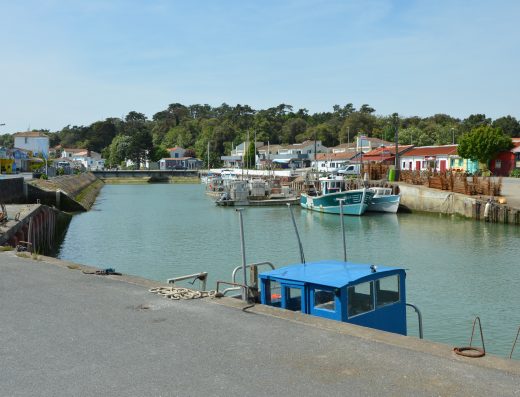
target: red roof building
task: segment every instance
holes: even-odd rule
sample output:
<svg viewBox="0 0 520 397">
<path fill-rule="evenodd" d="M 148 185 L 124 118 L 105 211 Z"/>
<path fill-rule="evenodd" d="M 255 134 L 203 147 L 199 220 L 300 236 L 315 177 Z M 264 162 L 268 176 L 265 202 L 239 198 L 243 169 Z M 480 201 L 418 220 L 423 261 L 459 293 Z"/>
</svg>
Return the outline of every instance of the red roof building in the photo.
<svg viewBox="0 0 520 397">
<path fill-rule="evenodd" d="M 492 174 L 498 176 L 509 176 L 511 172 L 515 169 L 520 169 L 520 138 L 512 138 L 514 146 L 511 150 L 502 152 L 499 153 L 495 159 L 491 160 L 489 168 Z"/>
</svg>

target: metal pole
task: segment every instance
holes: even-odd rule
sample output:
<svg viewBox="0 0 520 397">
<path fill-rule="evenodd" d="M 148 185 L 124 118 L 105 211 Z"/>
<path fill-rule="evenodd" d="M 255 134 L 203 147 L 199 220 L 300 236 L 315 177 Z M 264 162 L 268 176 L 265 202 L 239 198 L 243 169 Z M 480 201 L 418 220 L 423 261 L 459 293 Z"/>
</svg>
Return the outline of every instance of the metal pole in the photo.
<svg viewBox="0 0 520 397">
<path fill-rule="evenodd" d="M 317 170 L 318 165 L 317 167 L 317 161 L 316 157 L 317 151 L 316 134 L 316 129 L 314 132 L 314 164 Z M 291 212 L 292 214 L 292 211 Z"/>
<path fill-rule="evenodd" d="M 398 115 L 399 114 L 395 113 L 392 115 L 393 117 L 395 132 L 395 180 L 399 182 L 400 166 L 399 158 L 398 145 Z"/>
<path fill-rule="evenodd" d="M 454 131 L 455 131 L 454 128 L 451 128 L 452 134 L 452 144 L 455 144 Z"/>
<path fill-rule="evenodd" d="M 344 198 L 340 199 L 337 199 L 340 205 L 340 219 L 342 236 L 343 244 L 344 261 L 347 262 L 347 260 L 346 239 L 344 225 L 344 221 L 343 204 L 345 200 Z"/>
<path fill-rule="evenodd" d="M 243 208 L 239 208 L 235 210 L 237 211 L 239 215 L 240 227 L 241 243 L 242 257 L 242 265 L 243 281 L 242 296 L 242 300 L 246 301 L 247 303 L 248 298 L 247 277 L 246 273 L 246 269 L 247 265 L 246 264 L 245 245 L 244 236 L 243 223 L 243 219 L 242 214 Z"/>
<path fill-rule="evenodd" d="M 291 216 L 293 224 L 295 231 L 296 237 L 297 237 L 300 254 L 301 260 L 302 263 L 305 264 L 305 260 L 302 243 L 301 242 L 298 231 L 291 205 L 292 204 L 287 203 Z"/>
</svg>

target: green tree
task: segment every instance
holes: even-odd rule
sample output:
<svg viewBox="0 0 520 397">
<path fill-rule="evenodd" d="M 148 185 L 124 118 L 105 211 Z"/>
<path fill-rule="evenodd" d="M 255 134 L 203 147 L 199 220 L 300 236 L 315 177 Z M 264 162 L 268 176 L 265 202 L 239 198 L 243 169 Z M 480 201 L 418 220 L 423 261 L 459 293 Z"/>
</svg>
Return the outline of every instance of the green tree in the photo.
<svg viewBox="0 0 520 397">
<path fill-rule="evenodd" d="M 245 153 L 243 161 L 244 161 L 244 168 L 251 169 L 255 169 L 256 167 L 256 151 L 255 144 L 252 140 L 249 144 L 247 151 Z"/>
<path fill-rule="evenodd" d="M 14 142 L 14 136 L 11 134 L 2 134 L 4 135 L 0 135 L 0 147 L 13 148 Z"/>
<path fill-rule="evenodd" d="M 506 135 L 498 128 L 494 128 L 488 125 L 484 125 L 479 127 L 474 128 L 470 133 L 466 134 L 460 138 L 458 148 L 458 154 L 462 157 L 467 159 L 476 160 L 482 163 L 488 164 L 488 162 L 496 156 L 499 152 L 511 149 L 514 146 L 510 137 Z"/>
<path fill-rule="evenodd" d="M 496 128 L 500 128 L 504 133 L 512 137 L 520 137 L 520 124 L 517 119 L 511 116 L 506 116 L 497 119 L 493 121 L 492 126 Z"/>
<path fill-rule="evenodd" d="M 110 168 L 121 165 L 121 164 L 128 156 L 130 145 L 131 137 L 124 135 L 117 135 L 113 140 L 105 154 L 108 152 L 108 162 Z"/>
</svg>

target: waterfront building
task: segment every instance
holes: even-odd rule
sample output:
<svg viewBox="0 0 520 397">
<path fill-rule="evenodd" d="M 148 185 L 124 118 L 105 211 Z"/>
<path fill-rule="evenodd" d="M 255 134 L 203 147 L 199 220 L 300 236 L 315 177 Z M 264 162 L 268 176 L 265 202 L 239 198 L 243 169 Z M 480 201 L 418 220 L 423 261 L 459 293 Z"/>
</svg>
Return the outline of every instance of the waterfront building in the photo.
<svg viewBox="0 0 520 397">
<path fill-rule="evenodd" d="M 49 137 L 45 134 L 41 132 L 37 131 L 28 131 L 26 132 L 18 132 L 13 134 L 14 138 L 14 147 L 25 150 L 30 151 L 32 156 L 39 157 L 48 158 L 49 154 Z"/>
<path fill-rule="evenodd" d="M 444 145 L 440 146 L 430 146 L 416 147 L 412 149 L 400 156 L 401 168 L 403 170 L 422 171 L 427 170 L 432 171 L 443 172 L 449 170 L 473 173 L 478 170 L 478 162 L 461 158 L 457 152 L 457 145 Z"/>
<path fill-rule="evenodd" d="M 184 148 L 177 146 L 173 147 L 166 150 L 170 153 L 170 158 L 178 158 L 185 157 L 186 148 L 185 150 Z"/>
<path fill-rule="evenodd" d="M 202 168 L 203 164 L 203 161 L 199 159 L 191 157 L 180 157 L 176 158 L 163 158 L 159 160 L 159 170 L 194 170 Z"/>
<path fill-rule="evenodd" d="M 379 163 L 391 165 L 395 165 L 395 160 L 396 148 L 394 144 L 389 146 L 382 146 L 365 153 L 364 152 L 362 156 L 358 156 L 358 160 L 364 163 Z M 397 152 L 400 159 L 415 147 L 412 145 L 400 145 L 397 148 Z"/>
<path fill-rule="evenodd" d="M 500 152 L 494 159 L 490 161 L 490 170 L 492 175 L 501 176 L 509 176 L 514 169 L 520 169 L 520 138 L 512 138 L 514 146 L 513 148 L 507 151 Z"/>
<path fill-rule="evenodd" d="M 340 152 L 318 153 L 316 156 L 316 161 L 312 163 L 312 167 L 317 168 L 321 172 L 333 172 L 338 171 L 338 169 L 342 168 L 354 160 L 359 153 L 353 147 L 351 149 Z"/>
<path fill-rule="evenodd" d="M 105 159 L 102 159 L 101 154 L 96 152 L 85 149 L 67 149 L 63 148 L 61 156 L 64 159 L 68 159 L 74 162 L 79 164 L 87 170 L 100 170 L 104 169 L 105 165 Z"/>
<path fill-rule="evenodd" d="M 263 169 L 278 168 L 301 168 L 310 166 L 315 154 L 330 151 L 327 147 L 323 146 L 321 141 L 308 140 L 301 143 L 286 145 L 264 145 L 263 142 L 256 142 L 256 159 L 255 163 L 257 168 Z M 232 151 L 230 156 L 220 156 L 223 162 L 225 167 L 238 168 L 242 167 L 245 143 L 241 143 Z"/>
</svg>

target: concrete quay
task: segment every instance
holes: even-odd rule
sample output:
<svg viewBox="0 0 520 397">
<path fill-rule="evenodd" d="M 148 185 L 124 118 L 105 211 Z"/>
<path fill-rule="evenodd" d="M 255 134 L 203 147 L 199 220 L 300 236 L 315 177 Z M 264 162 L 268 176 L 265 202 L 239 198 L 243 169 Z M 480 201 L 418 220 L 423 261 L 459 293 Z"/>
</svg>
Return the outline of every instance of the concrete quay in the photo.
<svg viewBox="0 0 520 397">
<path fill-rule="evenodd" d="M 396 335 L 258 305 L 247 310 L 240 301 L 229 298 L 185 301 L 171 301 L 148 292 L 157 283 L 131 276 L 102 276 L 82 273 L 84 267 L 46 257 L 35 259 L 17 257 L 14 252 L 2 252 L 0 256 L 0 394 L 7 396 L 145 396 L 268 396 L 275 395 L 298 396 L 369 396 L 382 395 L 405 396 L 520 396 L 520 362 L 488 356 L 478 359 L 463 358 L 454 354 L 449 346 Z"/>
</svg>

